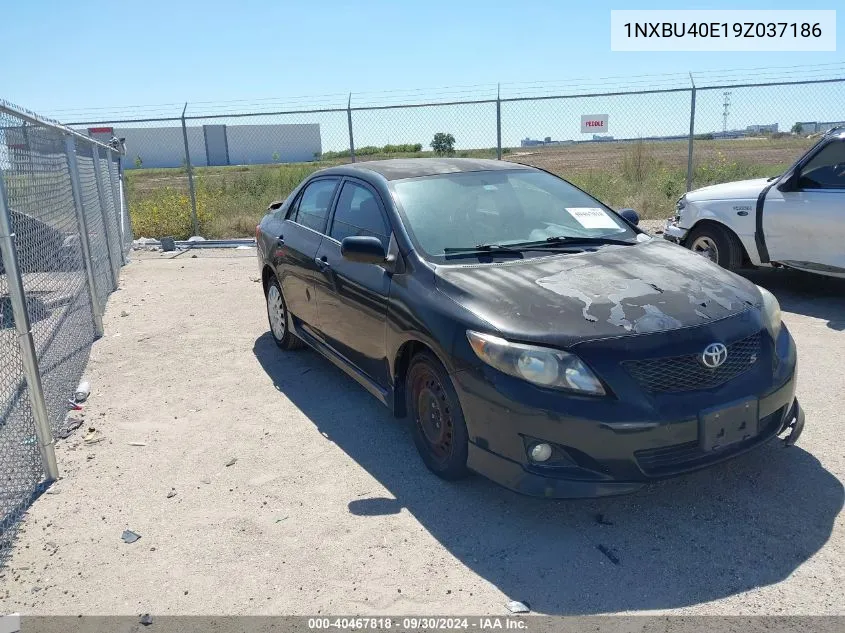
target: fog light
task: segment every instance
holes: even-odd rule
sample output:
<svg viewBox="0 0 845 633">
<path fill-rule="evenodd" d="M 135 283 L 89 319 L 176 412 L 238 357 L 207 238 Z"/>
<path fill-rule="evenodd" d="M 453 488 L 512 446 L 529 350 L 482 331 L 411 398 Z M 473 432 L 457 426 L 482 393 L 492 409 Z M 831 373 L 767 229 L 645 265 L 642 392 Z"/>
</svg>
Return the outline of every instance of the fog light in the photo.
<svg viewBox="0 0 845 633">
<path fill-rule="evenodd" d="M 550 459 L 552 455 L 552 447 L 546 443 L 537 443 L 532 446 L 529 453 L 533 462 L 544 462 Z"/>
</svg>

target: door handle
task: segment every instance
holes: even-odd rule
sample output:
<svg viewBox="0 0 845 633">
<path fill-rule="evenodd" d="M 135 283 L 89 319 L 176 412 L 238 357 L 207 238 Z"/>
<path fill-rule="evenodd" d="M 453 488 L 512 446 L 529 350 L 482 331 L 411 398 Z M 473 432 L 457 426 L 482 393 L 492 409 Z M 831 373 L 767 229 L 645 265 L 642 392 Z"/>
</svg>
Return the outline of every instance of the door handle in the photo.
<svg viewBox="0 0 845 633">
<path fill-rule="evenodd" d="M 331 266 L 328 262 L 326 256 L 322 256 L 314 260 L 316 264 L 320 269 L 324 271 L 331 268 Z"/>
<path fill-rule="evenodd" d="M 280 246 L 284 246 L 285 244 L 283 235 L 280 235 L 277 240 L 277 244 Z"/>
</svg>

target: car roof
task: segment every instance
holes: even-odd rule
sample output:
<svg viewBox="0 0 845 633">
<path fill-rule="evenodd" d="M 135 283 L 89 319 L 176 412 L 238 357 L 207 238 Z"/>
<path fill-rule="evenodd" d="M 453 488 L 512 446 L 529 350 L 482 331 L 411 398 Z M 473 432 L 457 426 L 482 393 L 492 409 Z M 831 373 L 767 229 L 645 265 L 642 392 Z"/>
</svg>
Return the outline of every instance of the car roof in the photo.
<svg viewBox="0 0 845 633">
<path fill-rule="evenodd" d="M 351 175 L 355 172 L 373 172 L 380 175 L 388 181 L 452 173 L 511 170 L 534 170 L 530 166 L 504 161 L 485 159 L 455 158 L 411 158 L 407 159 L 394 159 L 374 161 L 368 161 L 329 168 L 320 172 L 321 174 L 340 174 Z"/>
</svg>

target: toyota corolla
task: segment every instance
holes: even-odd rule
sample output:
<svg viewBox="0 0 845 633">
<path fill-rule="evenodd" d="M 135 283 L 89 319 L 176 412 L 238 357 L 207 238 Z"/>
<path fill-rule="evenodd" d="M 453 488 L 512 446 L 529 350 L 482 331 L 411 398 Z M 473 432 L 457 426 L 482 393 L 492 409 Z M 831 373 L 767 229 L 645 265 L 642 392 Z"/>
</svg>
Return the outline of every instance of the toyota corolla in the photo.
<svg viewBox="0 0 845 633">
<path fill-rule="evenodd" d="M 441 478 L 456 479 L 474 471 L 518 492 L 544 497 L 578 497 L 626 493 L 654 480 L 703 468 L 752 450 L 779 435 L 794 444 L 803 429 L 804 417 L 795 395 L 796 349 L 773 294 L 681 247 L 650 236 L 637 228 L 638 216 L 630 209 L 617 213 L 563 179 L 542 170 L 508 162 L 464 159 L 416 159 L 367 162 L 329 168 L 312 174 L 282 202 L 272 204 L 255 232 L 271 334 L 278 346 L 287 351 L 306 344 L 334 363 L 400 417 L 411 417 L 414 441 L 425 465 Z"/>
</svg>

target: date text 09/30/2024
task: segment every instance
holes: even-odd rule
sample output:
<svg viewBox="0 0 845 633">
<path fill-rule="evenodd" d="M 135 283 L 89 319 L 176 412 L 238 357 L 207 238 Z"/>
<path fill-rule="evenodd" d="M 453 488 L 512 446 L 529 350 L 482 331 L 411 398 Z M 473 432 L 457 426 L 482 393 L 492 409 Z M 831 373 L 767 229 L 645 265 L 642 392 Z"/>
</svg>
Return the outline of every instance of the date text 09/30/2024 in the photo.
<svg viewBox="0 0 845 633">
<path fill-rule="evenodd" d="M 308 630 L 390 630 L 395 629 L 399 631 L 428 630 L 475 630 L 480 631 L 503 630 L 526 630 L 528 626 L 528 621 L 517 616 L 501 617 L 441 617 L 414 616 L 410 617 L 323 617 L 309 618 L 307 622 Z"/>
</svg>

